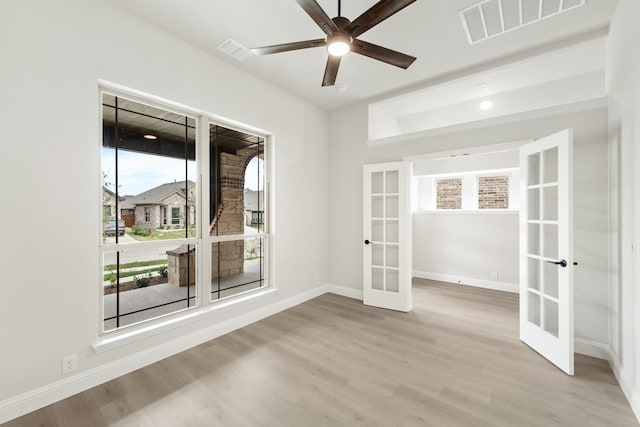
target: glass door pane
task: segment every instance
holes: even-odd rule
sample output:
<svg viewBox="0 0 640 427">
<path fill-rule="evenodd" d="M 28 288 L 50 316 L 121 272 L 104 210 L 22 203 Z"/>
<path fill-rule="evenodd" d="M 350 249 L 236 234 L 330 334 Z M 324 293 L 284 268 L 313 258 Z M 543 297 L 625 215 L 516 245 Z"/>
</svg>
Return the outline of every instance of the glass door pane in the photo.
<svg viewBox="0 0 640 427">
<path fill-rule="evenodd" d="M 546 185 L 546 183 L 556 183 L 558 180 L 558 150 L 557 146 L 552 148 L 544 151 L 543 154 L 543 181 Z"/>
<path fill-rule="evenodd" d="M 373 172 L 371 178 L 371 224 L 370 235 L 372 239 L 371 244 L 371 263 L 372 285 L 374 289 L 390 292 L 398 292 L 399 245 L 398 247 L 399 233 L 399 171 L 389 171 Z"/>
</svg>

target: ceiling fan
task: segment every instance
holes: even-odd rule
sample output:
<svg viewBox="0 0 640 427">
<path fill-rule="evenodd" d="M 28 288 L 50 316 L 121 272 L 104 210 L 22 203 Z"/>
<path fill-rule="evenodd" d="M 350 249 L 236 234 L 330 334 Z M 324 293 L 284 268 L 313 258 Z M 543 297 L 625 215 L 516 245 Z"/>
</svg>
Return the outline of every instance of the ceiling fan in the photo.
<svg viewBox="0 0 640 427">
<path fill-rule="evenodd" d="M 407 69 L 417 58 L 396 51 L 357 39 L 362 34 L 406 7 L 417 0 L 381 0 L 359 16 L 353 21 L 341 16 L 341 0 L 338 0 L 338 16 L 331 19 L 328 16 L 315 0 L 295 0 L 314 21 L 327 36 L 322 39 L 316 39 L 255 48 L 251 49 L 256 55 L 264 55 L 302 49 L 326 46 L 329 54 L 323 79 L 322 86 L 331 86 L 335 83 L 342 56 L 351 51 L 401 68 Z"/>
</svg>

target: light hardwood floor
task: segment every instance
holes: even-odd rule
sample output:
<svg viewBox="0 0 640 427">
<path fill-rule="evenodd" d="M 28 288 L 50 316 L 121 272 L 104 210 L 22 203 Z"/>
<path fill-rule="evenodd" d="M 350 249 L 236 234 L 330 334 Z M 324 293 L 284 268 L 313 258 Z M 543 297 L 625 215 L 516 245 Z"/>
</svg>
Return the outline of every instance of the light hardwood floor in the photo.
<svg viewBox="0 0 640 427">
<path fill-rule="evenodd" d="M 328 294 L 157 363 L 10 422 L 7 426 L 244 426 L 524 426 L 638 426 L 634 416 L 606 361 L 576 354 L 575 377 L 568 377 L 518 340 L 517 295 L 415 279 L 413 312 L 405 314 L 363 306 L 359 301 Z"/>
</svg>

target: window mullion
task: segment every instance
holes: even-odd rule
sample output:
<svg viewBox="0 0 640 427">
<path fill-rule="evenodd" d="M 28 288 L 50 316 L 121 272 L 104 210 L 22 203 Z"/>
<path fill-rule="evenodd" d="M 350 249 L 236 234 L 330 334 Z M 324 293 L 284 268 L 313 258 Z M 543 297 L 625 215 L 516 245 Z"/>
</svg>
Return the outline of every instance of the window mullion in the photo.
<svg viewBox="0 0 640 427">
<path fill-rule="evenodd" d="M 200 225 L 199 229 L 202 245 L 200 253 L 200 274 L 199 279 L 200 287 L 199 292 L 200 305 L 206 305 L 211 303 L 211 288 L 212 280 L 211 257 L 212 256 L 210 229 L 210 209 L 211 205 L 210 194 L 210 144 L 209 121 L 206 116 L 199 116 L 197 122 L 197 153 L 198 177 L 199 181 L 198 188 L 200 193 L 197 199 Z"/>
</svg>

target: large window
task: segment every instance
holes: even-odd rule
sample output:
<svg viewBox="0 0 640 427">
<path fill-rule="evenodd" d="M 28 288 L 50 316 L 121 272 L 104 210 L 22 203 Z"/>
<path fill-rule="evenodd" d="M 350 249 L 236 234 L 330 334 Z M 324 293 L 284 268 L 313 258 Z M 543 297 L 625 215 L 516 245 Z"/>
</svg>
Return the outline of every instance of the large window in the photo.
<svg viewBox="0 0 640 427">
<path fill-rule="evenodd" d="M 190 116 L 111 94 L 103 92 L 103 123 L 102 164 L 103 186 L 114 194 L 113 214 L 120 220 L 109 222 L 117 228 L 117 232 L 104 232 L 102 252 L 104 331 L 108 331 L 192 307 L 196 304 L 197 287 L 196 281 L 198 241 L 185 230 L 169 232 L 161 228 L 160 212 L 163 205 L 177 200 L 189 210 L 195 206 L 196 160 L 195 118 Z"/>
<path fill-rule="evenodd" d="M 106 332 L 207 304 L 266 286 L 266 253 L 268 214 L 265 207 L 265 137 L 209 123 L 209 118 L 162 106 L 133 97 L 104 91 L 102 96 L 103 126 L 102 153 L 103 224 L 101 246 L 103 328 Z M 205 194 L 198 190 L 198 177 L 208 183 L 209 193 Z M 196 139 L 199 125 L 203 141 Z"/>
<path fill-rule="evenodd" d="M 265 286 L 265 245 L 267 236 L 263 224 L 254 222 L 254 212 L 261 217 L 265 212 L 264 191 L 264 165 L 265 141 L 262 137 L 227 128 L 211 123 L 209 128 L 210 144 L 210 213 L 209 242 L 211 249 L 211 300 L 217 300 L 229 296 L 260 288 Z"/>
</svg>

